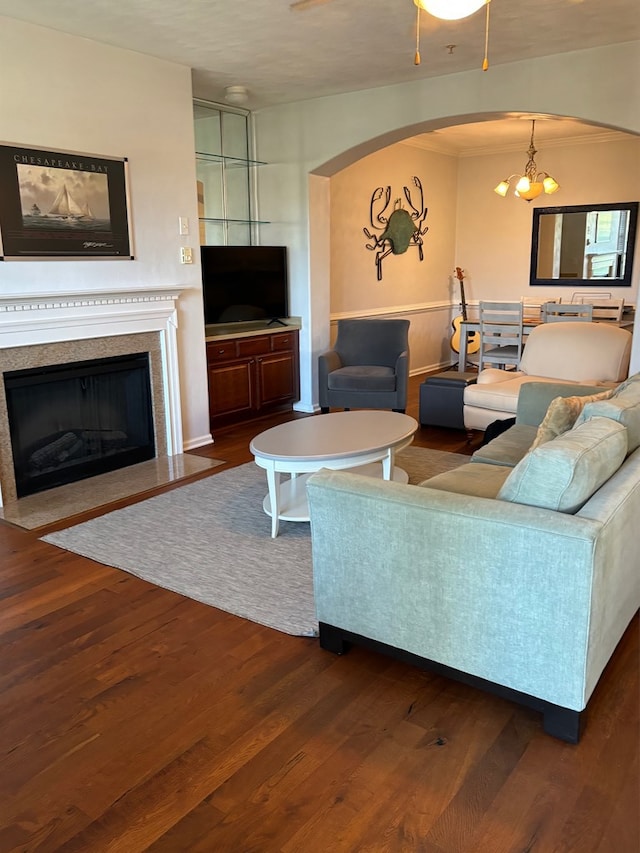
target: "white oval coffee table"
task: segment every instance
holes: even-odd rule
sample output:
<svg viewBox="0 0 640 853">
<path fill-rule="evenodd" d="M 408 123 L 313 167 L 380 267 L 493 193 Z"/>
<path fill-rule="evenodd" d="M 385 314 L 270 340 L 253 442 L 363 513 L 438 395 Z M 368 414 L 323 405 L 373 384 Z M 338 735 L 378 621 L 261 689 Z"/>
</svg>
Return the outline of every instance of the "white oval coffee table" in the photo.
<svg viewBox="0 0 640 853">
<path fill-rule="evenodd" d="M 264 431 L 254 438 L 250 445 L 256 464 L 267 471 L 268 493 L 263 502 L 264 511 L 272 518 L 272 538 L 277 537 L 280 519 L 291 521 L 310 521 L 306 493 L 306 480 L 308 475 L 323 468 L 338 469 L 357 468 L 359 473 L 407 482 L 407 473 L 394 467 L 395 454 L 411 443 L 418 426 L 416 419 L 404 414 L 389 411 L 361 410 L 326 414 L 291 421 Z M 292 478 L 280 484 L 281 473 L 289 473 Z"/>
</svg>

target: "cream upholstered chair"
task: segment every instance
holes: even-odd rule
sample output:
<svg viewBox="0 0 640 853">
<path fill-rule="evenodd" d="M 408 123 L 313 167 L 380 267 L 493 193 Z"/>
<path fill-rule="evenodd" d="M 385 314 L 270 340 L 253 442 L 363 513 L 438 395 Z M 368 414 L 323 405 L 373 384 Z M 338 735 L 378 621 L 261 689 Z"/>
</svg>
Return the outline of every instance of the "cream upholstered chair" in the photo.
<svg viewBox="0 0 640 853">
<path fill-rule="evenodd" d="M 605 386 L 620 382 L 627 376 L 633 337 L 630 332 L 613 324 L 597 322 L 569 322 L 565 323 L 541 323 L 531 330 L 524 348 L 519 371 L 510 371 L 488 368 L 478 372 L 477 383 L 467 385 L 464 391 L 464 423 L 466 429 L 484 430 L 495 420 L 515 417 L 520 389 L 524 382 L 566 382 Z"/>
<path fill-rule="evenodd" d="M 338 333 L 333 349 L 320 355 L 318 365 L 319 401 L 322 413 L 327 413 L 331 407 L 343 408 L 388 409 L 404 412 L 406 408 L 409 362 L 408 333 L 410 322 L 404 319 L 349 319 L 338 321 Z"/>
<path fill-rule="evenodd" d="M 504 366 L 511 365 L 518 367 L 522 355 L 523 343 L 523 302 L 509 302 L 479 301 L 480 339 L 479 369 L 483 368 L 485 364 Z"/>
<path fill-rule="evenodd" d="M 585 321 L 590 322 L 593 318 L 593 305 L 585 303 L 567 303 L 545 302 L 542 308 L 542 321 L 547 322 L 576 321 Z"/>
</svg>

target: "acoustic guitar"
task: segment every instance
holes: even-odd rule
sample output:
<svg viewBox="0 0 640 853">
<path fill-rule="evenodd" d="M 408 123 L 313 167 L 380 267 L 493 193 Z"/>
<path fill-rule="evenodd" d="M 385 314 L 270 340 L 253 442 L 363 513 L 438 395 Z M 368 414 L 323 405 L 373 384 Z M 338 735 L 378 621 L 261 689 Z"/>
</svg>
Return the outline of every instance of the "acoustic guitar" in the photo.
<svg viewBox="0 0 640 853">
<path fill-rule="evenodd" d="M 461 303 L 460 302 L 461 315 L 455 318 L 452 323 L 454 332 L 450 340 L 450 346 L 453 351 L 459 354 L 460 350 L 460 346 L 461 324 L 467 321 L 467 317 L 466 302 L 464 288 L 464 275 L 463 271 L 460 267 L 456 267 L 455 274 L 460 283 Z M 467 354 L 472 354 L 478 352 L 480 348 L 480 334 L 474 330 L 467 333 Z"/>
</svg>

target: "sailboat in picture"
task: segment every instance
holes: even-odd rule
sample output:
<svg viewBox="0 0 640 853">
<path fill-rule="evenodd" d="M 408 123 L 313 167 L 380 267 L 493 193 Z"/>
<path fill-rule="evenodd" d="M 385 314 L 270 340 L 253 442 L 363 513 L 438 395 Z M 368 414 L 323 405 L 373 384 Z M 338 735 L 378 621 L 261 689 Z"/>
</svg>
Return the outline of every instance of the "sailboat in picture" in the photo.
<svg viewBox="0 0 640 853">
<path fill-rule="evenodd" d="M 87 202 L 82 206 L 73 198 L 65 183 L 58 193 L 54 201 L 52 206 L 46 215 L 50 217 L 54 217 L 69 220 L 92 220 L 94 217 Z"/>
</svg>

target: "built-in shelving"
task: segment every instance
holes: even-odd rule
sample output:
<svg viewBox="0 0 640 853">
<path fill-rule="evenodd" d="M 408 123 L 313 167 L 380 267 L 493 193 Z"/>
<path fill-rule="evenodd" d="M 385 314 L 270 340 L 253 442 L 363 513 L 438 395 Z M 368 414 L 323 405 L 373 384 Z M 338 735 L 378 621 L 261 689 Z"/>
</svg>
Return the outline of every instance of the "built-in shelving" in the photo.
<svg viewBox="0 0 640 853">
<path fill-rule="evenodd" d="M 224 223 L 222 222 L 241 224 L 269 224 L 267 220 L 238 219 L 225 218 L 205 217 L 200 217 L 200 222 Z"/>
<path fill-rule="evenodd" d="M 248 112 L 201 101 L 194 101 L 194 121 L 196 144 L 195 154 L 198 195 L 200 241 L 201 245 L 250 245 L 255 242 L 257 226 L 267 223 L 256 216 L 253 195 L 256 168 L 266 164 L 250 157 Z"/>
<path fill-rule="evenodd" d="M 239 167 L 237 168 L 252 167 L 266 165 L 266 162 L 210 153 L 196 151 L 196 161 L 201 162 L 222 163 L 228 168 Z"/>
</svg>

